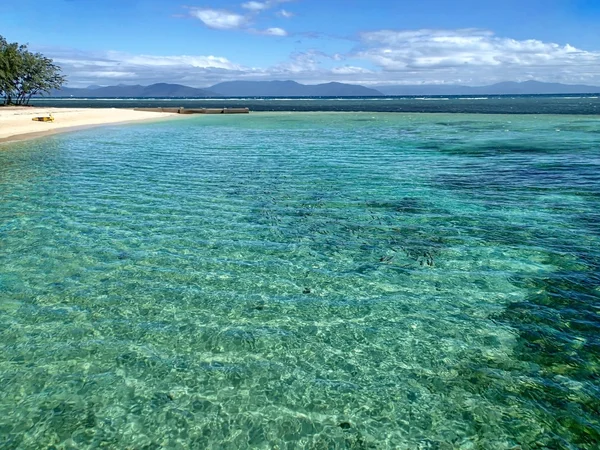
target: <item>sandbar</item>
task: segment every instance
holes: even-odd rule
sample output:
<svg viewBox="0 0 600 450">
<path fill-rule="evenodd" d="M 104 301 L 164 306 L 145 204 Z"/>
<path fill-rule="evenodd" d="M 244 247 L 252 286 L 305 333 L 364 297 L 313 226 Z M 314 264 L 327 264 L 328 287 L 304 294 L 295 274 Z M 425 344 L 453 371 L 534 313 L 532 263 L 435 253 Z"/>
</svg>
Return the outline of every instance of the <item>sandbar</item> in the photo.
<svg viewBox="0 0 600 450">
<path fill-rule="evenodd" d="M 135 111 L 130 109 L 110 108 L 78 108 L 10 107 L 0 107 L 0 142 L 15 141 L 71 131 L 78 129 L 103 125 L 158 120 L 179 116 L 179 114 L 142 111 Z M 41 122 L 33 121 L 32 117 L 47 116 L 51 114 L 54 118 L 54 122 Z"/>
</svg>

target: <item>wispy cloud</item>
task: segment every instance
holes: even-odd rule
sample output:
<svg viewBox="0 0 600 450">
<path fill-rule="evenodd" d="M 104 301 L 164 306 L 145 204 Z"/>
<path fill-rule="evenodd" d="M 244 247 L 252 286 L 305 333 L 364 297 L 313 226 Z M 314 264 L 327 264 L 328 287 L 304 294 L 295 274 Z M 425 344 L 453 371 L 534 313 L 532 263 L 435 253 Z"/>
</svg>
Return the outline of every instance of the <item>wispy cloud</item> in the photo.
<svg viewBox="0 0 600 450">
<path fill-rule="evenodd" d="M 367 74 L 372 74 L 374 71 L 361 67 L 353 66 L 345 65 L 347 66 L 336 67 L 331 70 L 332 74 L 344 75 Z"/>
<path fill-rule="evenodd" d="M 270 8 L 270 4 L 268 2 L 250 1 L 245 3 L 244 2 L 241 6 L 245 9 L 252 11 L 262 11 Z"/>
<path fill-rule="evenodd" d="M 278 16 L 284 18 L 290 18 L 294 16 L 294 14 L 284 9 L 282 9 L 277 12 L 277 14 Z"/>
<path fill-rule="evenodd" d="M 186 84 L 196 86 L 206 86 L 224 79 L 242 77 L 248 73 L 253 73 L 254 69 L 235 63 L 224 57 L 209 55 L 171 55 L 167 56 L 153 55 L 137 55 L 121 52 L 110 51 L 104 52 L 85 52 L 67 49 L 44 49 L 45 54 L 53 58 L 55 62 L 61 66 L 68 77 L 70 86 L 80 87 L 92 84 L 105 85 L 123 82 L 130 84 L 150 84 L 158 82 L 169 82 Z"/>
<path fill-rule="evenodd" d="M 303 76 L 311 73 L 315 74 L 319 72 L 321 63 L 324 60 L 330 59 L 330 56 L 318 50 L 309 50 L 302 52 L 295 52 L 290 55 L 289 61 L 278 64 L 269 69 L 274 73 L 281 74 L 293 74 L 297 76 Z"/>
<path fill-rule="evenodd" d="M 175 67 L 188 66 L 198 68 L 214 68 L 232 70 L 239 70 L 243 68 L 240 65 L 233 63 L 226 58 L 209 55 L 210 56 L 191 56 L 187 55 L 169 56 L 139 55 L 132 55 L 120 52 L 107 52 L 107 57 L 114 61 L 124 64 L 156 68 L 161 67 Z"/>
<path fill-rule="evenodd" d="M 422 30 L 381 30 L 361 34 L 362 46 L 351 56 L 372 62 L 385 73 L 394 73 L 408 82 L 422 81 L 429 82 L 437 82 L 441 80 L 450 83 L 483 83 L 508 80 L 518 80 L 535 79 L 560 82 L 600 82 L 600 52 L 582 50 L 567 44 L 562 45 L 533 39 L 521 40 L 499 37 L 489 30 L 470 29 L 444 30 L 420 29 Z"/>
<path fill-rule="evenodd" d="M 273 28 L 268 28 L 264 30 L 257 30 L 257 34 L 261 34 L 273 36 L 278 36 L 283 37 L 288 35 L 287 31 L 284 29 L 277 27 L 271 27 Z"/>
<path fill-rule="evenodd" d="M 120 83 L 145 85 L 160 82 L 179 83 L 197 87 L 206 87 L 222 81 L 237 80 L 254 80 L 295 79 L 302 82 L 313 83 L 332 81 L 351 81 L 358 69 L 346 67 L 337 70 L 323 69 L 320 64 L 324 61 L 334 61 L 334 57 L 315 50 L 293 53 L 288 61 L 266 67 L 248 67 L 234 62 L 224 57 L 208 55 L 138 55 L 116 51 L 100 52 L 87 52 L 69 49 L 58 49 L 44 48 L 44 53 L 53 58 L 63 69 L 69 80 L 69 87 L 84 87 L 90 85 L 110 85 Z"/>
<path fill-rule="evenodd" d="M 192 18 L 199 19 L 206 26 L 213 29 L 222 30 L 240 30 L 255 34 L 284 37 L 288 35 L 287 31 L 279 27 L 270 27 L 259 31 L 251 26 L 254 20 L 261 13 L 282 3 L 285 3 L 294 0 L 277 0 L 257 1 L 253 0 L 241 4 L 240 7 L 248 12 L 242 14 L 222 9 L 189 7 L 189 13 Z M 280 17 L 290 18 L 294 15 L 286 10 L 282 10 L 277 13 Z"/>
<path fill-rule="evenodd" d="M 190 14 L 191 16 L 198 19 L 206 25 L 207 27 L 215 29 L 224 30 L 239 29 L 248 23 L 248 18 L 242 15 L 224 10 L 211 9 L 207 8 L 190 8 Z"/>
<path fill-rule="evenodd" d="M 72 50 L 40 49 L 62 66 L 69 79 L 70 85 L 81 86 L 92 84 L 114 84 L 120 82 L 146 84 L 158 82 L 171 82 L 203 87 L 222 81 L 239 79 L 256 80 L 291 79 L 307 83 L 334 81 L 364 84 L 455 84 L 480 85 L 503 81 L 523 81 L 532 79 L 549 82 L 600 85 L 600 51 L 586 51 L 570 45 L 531 40 L 519 40 L 499 37 L 487 30 L 381 30 L 361 34 L 360 43 L 352 52 L 328 54 L 314 49 L 290 54 L 289 59 L 261 67 L 247 67 L 224 56 L 208 55 L 136 55 L 119 52 L 87 52 Z M 280 28 L 254 29 L 246 26 L 245 32 L 275 36 L 286 36 L 286 31 Z"/>
<path fill-rule="evenodd" d="M 261 11 L 265 10 L 270 9 L 279 5 L 279 4 L 292 2 L 294 0 L 268 0 L 266 1 L 249 1 L 240 5 L 244 8 L 253 11 Z"/>
</svg>

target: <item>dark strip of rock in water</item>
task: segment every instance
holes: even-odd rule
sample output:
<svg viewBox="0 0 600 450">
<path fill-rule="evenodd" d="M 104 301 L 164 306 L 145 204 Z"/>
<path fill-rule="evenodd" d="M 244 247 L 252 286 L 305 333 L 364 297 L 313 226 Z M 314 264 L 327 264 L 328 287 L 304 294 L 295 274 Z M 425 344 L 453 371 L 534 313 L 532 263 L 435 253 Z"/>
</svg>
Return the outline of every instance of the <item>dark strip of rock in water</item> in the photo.
<svg viewBox="0 0 600 450">
<path fill-rule="evenodd" d="M 248 107 L 242 108 L 201 108 L 187 109 L 183 107 L 177 108 L 163 108 L 159 107 L 157 108 L 134 108 L 135 111 L 158 112 L 172 113 L 185 114 L 247 114 L 250 112 Z"/>
</svg>

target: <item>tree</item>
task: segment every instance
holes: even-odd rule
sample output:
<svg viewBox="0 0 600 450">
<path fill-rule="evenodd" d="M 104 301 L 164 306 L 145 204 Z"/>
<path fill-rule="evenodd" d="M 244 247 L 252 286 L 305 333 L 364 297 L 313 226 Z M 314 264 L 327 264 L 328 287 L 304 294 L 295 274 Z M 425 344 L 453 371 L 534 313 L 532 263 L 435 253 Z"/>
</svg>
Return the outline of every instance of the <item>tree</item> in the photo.
<svg viewBox="0 0 600 450">
<path fill-rule="evenodd" d="M 4 38 L 0 36 L 0 92 L 5 98 L 5 103 L 10 105 L 15 88 L 15 81 L 18 77 L 20 70 L 21 57 L 20 55 L 23 49 L 16 43 L 8 43 Z"/>
<path fill-rule="evenodd" d="M 28 104 L 32 96 L 41 93 L 48 93 L 53 89 L 58 89 L 65 83 L 65 77 L 60 74 L 60 68 L 54 64 L 52 60 L 39 53 L 33 53 L 26 51 L 22 55 L 21 74 L 17 86 L 17 93 L 16 104 Z"/>
<path fill-rule="evenodd" d="M 60 67 L 54 64 L 52 60 L 39 53 L 31 53 L 26 46 L 15 43 L 9 43 L 0 35 L 0 93 L 4 98 L 4 104 L 28 105 L 31 97 L 38 94 L 48 93 L 53 89 L 59 89 L 67 79 L 61 73 Z"/>
</svg>

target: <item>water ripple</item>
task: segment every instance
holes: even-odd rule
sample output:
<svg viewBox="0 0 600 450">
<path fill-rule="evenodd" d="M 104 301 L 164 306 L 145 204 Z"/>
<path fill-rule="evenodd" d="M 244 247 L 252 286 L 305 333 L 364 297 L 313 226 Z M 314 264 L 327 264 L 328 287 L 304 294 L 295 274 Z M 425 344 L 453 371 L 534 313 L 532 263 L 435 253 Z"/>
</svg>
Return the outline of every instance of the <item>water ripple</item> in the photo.
<svg viewBox="0 0 600 450">
<path fill-rule="evenodd" d="M 595 121 L 585 117 L 355 114 L 297 114 L 286 115 L 210 116 L 157 124 L 104 128 L 6 146 L 0 153 L 0 370 L 0 448 L 156 448 L 163 447 L 216 448 L 596 448 L 600 435 L 598 372 L 600 368 L 600 277 L 599 228 L 600 175 Z"/>
</svg>

